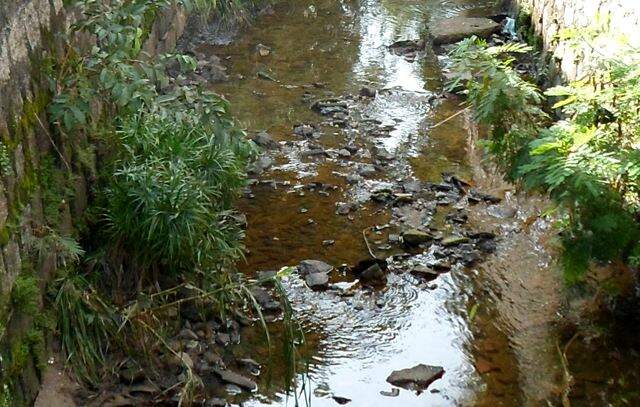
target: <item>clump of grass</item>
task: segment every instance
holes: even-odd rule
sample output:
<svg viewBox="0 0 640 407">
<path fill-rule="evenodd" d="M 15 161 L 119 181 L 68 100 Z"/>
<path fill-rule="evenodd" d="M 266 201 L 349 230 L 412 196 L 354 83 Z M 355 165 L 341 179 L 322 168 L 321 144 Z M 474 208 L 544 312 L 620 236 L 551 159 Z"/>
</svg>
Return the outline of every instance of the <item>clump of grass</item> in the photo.
<svg viewBox="0 0 640 407">
<path fill-rule="evenodd" d="M 176 274 L 196 269 L 206 271 L 217 269 L 240 257 L 242 253 L 239 243 L 242 234 L 234 219 L 231 205 L 238 189 L 244 182 L 244 159 L 224 143 L 213 130 L 202 124 L 177 121 L 150 114 L 126 120 L 119 133 L 125 149 L 123 157 L 118 160 L 111 184 L 107 189 L 105 213 L 108 239 L 117 247 L 130 254 L 137 266 L 146 269 L 153 268 Z"/>
<path fill-rule="evenodd" d="M 57 317 L 57 329 L 62 343 L 62 347 L 77 376 L 82 380 L 91 383 L 97 383 L 105 360 L 105 354 L 117 331 L 116 314 L 114 308 L 99 296 L 92 288 L 86 278 L 75 273 L 63 274 L 55 283 L 53 303 Z"/>
</svg>

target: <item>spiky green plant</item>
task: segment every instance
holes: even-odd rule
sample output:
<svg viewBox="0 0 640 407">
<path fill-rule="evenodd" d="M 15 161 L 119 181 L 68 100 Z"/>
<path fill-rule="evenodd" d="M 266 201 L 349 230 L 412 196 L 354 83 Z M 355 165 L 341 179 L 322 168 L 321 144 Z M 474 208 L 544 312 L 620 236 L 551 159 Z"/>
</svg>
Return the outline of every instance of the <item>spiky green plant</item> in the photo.
<svg viewBox="0 0 640 407">
<path fill-rule="evenodd" d="M 126 119 L 119 133 L 125 149 L 123 156 L 118 160 L 111 184 L 106 190 L 106 206 L 107 235 L 114 244 L 133 256 L 133 260 L 142 268 L 157 267 L 173 273 L 217 269 L 242 256 L 240 242 L 242 234 L 234 219 L 231 205 L 238 189 L 243 184 L 245 161 L 212 129 L 200 124 L 174 121 L 154 115 Z"/>
</svg>

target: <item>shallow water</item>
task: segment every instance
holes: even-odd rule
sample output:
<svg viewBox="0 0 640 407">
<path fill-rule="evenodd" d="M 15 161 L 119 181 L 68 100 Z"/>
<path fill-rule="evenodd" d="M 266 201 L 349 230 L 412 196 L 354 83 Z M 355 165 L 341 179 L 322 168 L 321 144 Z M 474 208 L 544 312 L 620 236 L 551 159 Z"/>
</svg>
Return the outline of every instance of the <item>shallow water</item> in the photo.
<svg viewBox="0 0 640 407">
<path fill-rule="evenodd" d="M 322 260 L 334 265 L 351 264 L 369 257 L 362 230 L 389 223 L 391 211 L 368 202 L 348 217 L 335 215 L 336 202 L 365 202 L 370 191 L 396 179 L 416 178 L 425 181 L 440 181 L 442 171 L 475 181 L 478 188 L 510 198 L 509 188 L 480 170 L 481 165 L 475 161 L 469 129 L 463 115 L 436 128 L 429 128 L 461 109 L 456 99 L 433 99 L 443 89 L 438 58 L 431 49 L 413 62 L 389 52 L 387 45 L 401 39 L 418 39 L 431 20 L 459 15 L 489 15 L 494 10 L 490 1 L 456 0 L 361 0 L 281 1 L 272 15 L 262 17 L 230 46 L 200 45 L 200 50 L 224 57 L 232 80 L 213 87 L 229 99 L 234 113 L 250 133 L 264 130 L 283 143 L 283 153 L 274 155 L 275 166 L 260 176 L 260 183 L 251 188 L 251 197 L 241 200 L 238 207 L 248 215 L 247 260 L 241 267 L 249 276 L 260 270 L 274 270 L 309 258 Z M 549 226 L 537 220 L 523 232 L 523 224 L 538 211 L 538 202 L 512 199 L 491 207 L 482 204 L 472 209 L 470 223 L 478 230 L 495 231 L 502 236 L 497 254 L 475 268 L 455 270 L 438 278 L 431 289 L 406 273 L 391 273 L 385 290 L 359 290 L 354 297 L 341 297 L 333 291 L 312 292 L 295 275 L 284 283 L 307 337 L 306 356 L 312 406 L 336 406 L 333 395 L 351 399 L 350 406 L 535 405 L 553 397 L 560 381 L 553 324 L 561 285 L 558 274 L 540 241 Z M 324 118 L 313 112 L 302 98 L 305 91 L 315 96 L 357 94 L 363 85 L 381 90 L 374 100 L 349 99 L 353 117 L 375 119 L 394 128 L 387 134 L 374 138 L 324 125 L 318 144 L 338 148 L 348 140 L 362 149 L 383 147 L 396 156 L 392 164 L 357 186 L 346 184 L 344 175 L 355 172 L 355 162 L 371 162 L 370 158 L 357 156 L 350 160 L 301 158 L 299 152 L 307 144 L 291 132 L 295 123 L 320 123 Z M 277 349 L 269 353 L 261 333 L 247 332 L 237 353 L 251 355 L 264 364 L 259 391 L 245 405 L 295 405 L 282 391 L 284 365 Z M 446 374 L 421 394 L 402 389 L 393 399 L 379 394 L 392 388 L 385 380 L 392 371 L 421 363 L 444 366 Z M 392 229 L 366 233 L 370 242 L 384 242 Z M 255 49 L 259 43 L 272 48 L 269 55 L 261 57 Z M 331 188 L 293 188 L 320 181 Z M 444 209 L 439 209 L 434 222 L 444 228 Z M 259 71 L 266 72 L 278 82 L 258 78 Z M 350 276 L 335 274 L 333 281 L 351 281 Z M 373 249 L 382 258 L 394 251 Z M 322 245 L 325 240 L 334 240 L 333 245 Z"/>
</svg>

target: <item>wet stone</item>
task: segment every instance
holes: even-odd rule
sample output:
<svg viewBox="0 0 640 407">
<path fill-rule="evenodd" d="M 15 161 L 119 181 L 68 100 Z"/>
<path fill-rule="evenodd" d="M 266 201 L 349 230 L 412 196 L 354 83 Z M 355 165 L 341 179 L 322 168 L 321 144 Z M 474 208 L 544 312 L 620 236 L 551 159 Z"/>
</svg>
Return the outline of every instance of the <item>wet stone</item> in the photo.
<svg viewBox="0 0 640 407">
<path fill-rule="evenodd" d="M 386 274 L 379 264 L 373 264 L 362 272 L 359 277 L 363 284 L 382 285 L 386 284 Z"/>
<path fill-rule="evenodd" d="M 314 126 L 306 124 L 299 124 L 295 126 L 294 125 L 293 131 L 295 135 L 301 136 L 307 138 L 312 138 L 314 137 L 316 133 L 316 129 Z"/>
<path fill-rule="evenodd" d="M 298 271 L 300 275 L 304 277 L 309 274 L 323 273 L 326 274 L 330 273 L 333 269 L 333 266 L 318 260 L 303 260 L 297 267 Z"/>
<path fill-rule="evenodd" d="M 327 273 L 313 273 L 305 276 L 304 278 L 306 283 L 310 288 L 315 289 L 324 289 L 328 287 L 329 278 Z"/>
<path fill-rule="evenodd" d="M 279 149 L 279 145 L 267 132 L 263 131 L 250 138 L 254 143 L 264 149 L 271 150 Z"/>
<path fill-rule="evenodd" d="M 427 266 L 437 271 L 444 272 L 450 271 L 452 267 L 450 263 L 449 263 L 446 259 L 443 258 L 432 261 L 427 262 Z"/>
<path fill-rule="evenodd" d="M 395 397 L 399 396 L 400 392 L 399 389 L 395 388 L 392 388 L 391 391 L 380 391 L 380 394 L 387 397 Z"/>
<path fill-rule="evenodd" d="M 179 336 L 181 337 L 180 338 L 188 340 L 198 340 L 199 338 L 195 332 L 190 329 L 186 329 L 186 328 L 181 330 Z"/>
<path fill-rule="evenodd" d="M 396 386 L 411 390 L 423 390 L 436 380 L 440 379 L 445 373 L 444 369 L 440 366 L 433 366 L 422 364 L 410 368 L 394 371 L 391 374 L 387 379 L 388 382 Z"/>
<path fill-rule="evenodd" d="M 251 292 L 257 302 L 263 310 L 269 312 L 273 312 L 280 311 L 281 307 L 279 302 L 274 300 L 271 294 L 265 289 L 261 287 L 255 287 L 251 289 Z"/>
<path fill-rule="evenodd" d="M 413 246 L 418 246 L 421 244 L 429 242 L 433 240 L 433 236 L 429 233 L 415 229 L 411 229 L 406 231 L 402 233 L 403 240 L 406 245 Z"/>
<path fill-rule="evenodd" d="M 225 347 L 229 345 L 231 342 L 231 336 L 227 333 L 218 333 L 216 336 L 216 343 L 221 346 Z"/>
<path fill-rule="evenodd" d="M 513 207 L 496 205 L 487 207 L 487 213 L 493 217 L 502 219 L 513 218 L 517 215 L 517 209 Z"/>
<path fill-rule="evenodd" d="M 361 95 L 360 96 L 368 98 L 375 98 L 377 94 L 378 91 L 374 88 L 365 86 L 361 88 L 359 94 Z"/>
<path fill-rule="evenodd" d="M 500 29 L 500 25 L 492 20 L 487 18 L 465 17 L 454 17 L 437 21 L 430 29 L 434 45 L 440 45 L 453 43 L 474 35 L 482 38 L 486 38 Z"/>
<path fill-rule="evenodd" d="M 337 153 L 339 157 L 344 158 L 350 158 L 352 154 L 348 150 L 344 149 L 339 149 Z"/>
<path fill-rule="evenodd" d="M 357 171 L 359 175 L 364 176 L 370 176 L 375 174 L 376 173 L 376 169 L 374 165 L 372 164 L 362 164 L 358 167 Z"/>
<path fill-rule="evenodd" d="M 347 203 L 339 202 L 337 203 L 336 204 L 336 211 L 335 213 L 339 215 L 347 215 L 351 212 L 356 209 L 355 205 L 351 203 Z"/>
<path fill-rule="evenodd" d="M 221 380 L 227 383 L 232 384 L 244 389 L 251 391 L 255 391 L 258 387 L 256 383 L 251 379 L 239 374 L 229 370 L 214 368 L 213 370 L 219 377 L 220 375 Z"/>
<path fill-rule="evenodd" d="M 349 404 L 351 401 L 352 400 L 344 397 L 336 396 L 332 396 L 333 400 L 337 403 L 341 405 Z"/>
<path fill-rule="evenodd" d="M 210 350 L 207 350 L 203 355 L 204 360 L 211 365 L 214 366 L 224 367 L 224 363 L 221 357 L 216 353 Z"/>
<path fill-rule="evenodd" d="M 234 384 L 229 384 L 225 387 L 227 392 L 227 393 L 232 396 L 237 395 L 242 393 L 242 389 L 238 386 Z"/>
<path fill-rule="evenodd" d="M 247 172 L 251 174 L 258 175 L 262 173 L 273 165 L 273 160 L 268 156 L 263 154 L 255 161 L 248 166 Z"/>
<path fill-rule="evenodd" d="M 470 239 L 468 237 L 460 236 L 450 236 L 444 238 L 441 243 L 445 247 L 457 246 L 463 243 L 467 243 Z"/>
<path fill-rule="evenodd" d="M 411 274 L 416 276 L 427 281 L 435 280 L 440 274 L 440 273 L 426 266 L 422 265 L 417 265 L 411 269 Z"/>
<path fill-rule="evenodd" d="M 205 407 L 223 407 L 227 406 L 227 404 L 226 400 L 219 398 L 212 398 L 207 400 L 206 400 L 204 404 Z"/>
<path fill-rule="evenodd" d="M 346 176 L 346 182 L 349 184 L 356 184 L 362 180 L 362 178 L 358 175 L 354 174 L 350 174 Z"/>
</svg>

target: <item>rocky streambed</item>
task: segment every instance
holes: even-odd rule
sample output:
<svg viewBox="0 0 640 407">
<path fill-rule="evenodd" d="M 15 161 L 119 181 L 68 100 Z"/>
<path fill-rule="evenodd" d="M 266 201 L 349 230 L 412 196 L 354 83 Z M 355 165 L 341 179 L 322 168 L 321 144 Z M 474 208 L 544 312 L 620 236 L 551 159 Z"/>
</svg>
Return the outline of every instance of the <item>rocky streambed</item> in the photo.
<svg viewBox="0 0 640 407">
<path fill-rule="evenodd" d="M 317 406 L 534 405 L 557 402 L 566 383 L 556 347 L 562 337 L 557 325 L 565 301 L 562 279 L 546 244 L 552 233 L 549 223 L 539 217 L 544 200 L 519 194 L 482 160 L 476 127 L 470 123 L 460 100 L 444 91 L 445 44 L 475 33 L 500 43 L 503 17 L 496 2 L 475 0 L 282 1 L 264 12 L 252 26 L 232 35 L 221 26 L 200 26 L 183 39 L 182 49 L 199 57 L 198 70 L 183 80 L 206 84 L 229 99 L 234 112 L 262 153 L 249 167 L 249 182 L 238 205 L 246 215 L 247 261 L 239 266 L 246 278 L 261 282 L 287 266 L 294 270 L 281 282 L 306 336 L 299 346 L 297 397 L 284 389 L 289 360 L 281 345 L 287 336 L 282 324 L 283 310 L 272 283 L 258 284 L 251 291 L 269 324 L 270 344 L 258 323 L 239 318 L 225 325 L 187 308 L 181 311 L 184 322 L 170 344 L 175 353 L 166 356 L 164 390 L 148 385 L 140 367 L 124 362 L 119 372 L 122 391 L 95 398 L 94 404 L 118 405 L 180 402 L 171 392 L 172 384 L 188 380 L 185 364 L 202 378 L 207 396 L 197 401 L 205 405 L 292 405 L 310 403 Z"/>
<path fill-rule="evenodd" d="M 264 151 L 250 168 L 250 182 L 239 205 L 247 215 L 247 263 L 240 268 L 250 277 L 261 278 L 287 265 L 297 270 L 282 282 L 306 334 L 303 370 L 298 391 L 313 405 L 452 405 L 524 399 L 517 378 L 517 361 L 506 336 L 489 317 L 493 299 L 484 289 L 479 266 L 501 249 L 508 225 L 519 223 L 519 211 L 505 195 L 504 186 L 478 184 L 469 144 L 470 132 L 459 100 L 443 91 L 442 50 L 434 47 L 473 33 L 491 37 L 501 26 L 485 16 L 501 16 L 490 2 L 321 2 L 276 5 L 273 15 L 262 18 L 231 45 L 216 45 L 214 36 L 200 42 L 194 49 L 203 56 L 216 55 L 224 62 L 229 80 L 212 86 L 227 97 L 255 143 Z M 261 334 L 250 329 L 242 332 L 242 343 L 225 352 L 250 355 L 263 364 L 255 393 L 219 394 L 229 400 L 254 405 L 295 403 L 283 390 L 283 355 L 267 347 Z M 257 296 L 269 320 L 279 320 L 271 287 L 262 287 Z M 456 23 L 463 34 L 454 34 L 450 23 Z M 276 338 L 282 335 L 275 323 L 271 332 Z M 475 222 L 478 214 L 483 221 L 490 217 L 495 222 Z M 432 36 L 423 32 L 432 23 Z"/>
</svg>

